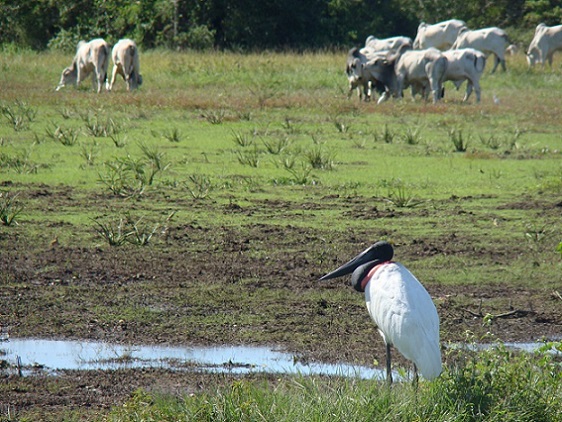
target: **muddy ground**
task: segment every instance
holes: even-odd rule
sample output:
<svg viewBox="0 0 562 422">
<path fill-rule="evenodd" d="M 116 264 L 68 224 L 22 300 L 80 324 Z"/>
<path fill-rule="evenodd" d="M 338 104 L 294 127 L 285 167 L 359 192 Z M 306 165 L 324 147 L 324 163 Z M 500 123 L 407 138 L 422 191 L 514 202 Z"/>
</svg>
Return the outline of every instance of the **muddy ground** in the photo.
<svg viewBox="0 0 562 422">
<path fill-rule="evenodd" d="M 253 344 L 280 345 L 301 360 L 341 361 L 371 365 L 374 360 L 384 363 L 384 346 L 366 312 L 362 296 L 352 290 L 346 278 L 318 284 L 317 278 L 341 263 L 346 251 L 360 251 L 366 239 L 385 234 L 365 231 L 342 234 L 298 228 L 289 224 L 285 227 L 263 224 L 235 228 L 224 226 L 212 229 L 190 222 L 175 221 L 152 245 L 145 247 L 74 246 L 72 241 L 61 241 L 56 235 L 66 223 L 48 223 L 40 230 L 2 229 L 0 236 L 2 250 L 0 290 L 2 307 L 0 318 L 3 332 L 13 337 L 30 337 L 102 340 L 119 343 L 188 345 L 201 344 Z M 229 382 L 230 376 L 193 373 L 179 373 L 156 369 L 105 371 L 66 371 L 53 378 L 39 369 L 35 376 L 19 378 L 13 369 L 4 367 L 0 383 L 0 417 L 29 413 L 56 420 L 66 411 L 80 408 L 91 418 L 125 402 L 137 388 L 180 395 L 190 394 Z M 562 299 L 552 289 L 515 287 L 506 282 L 485 286 L 451 286 L 434 279 L 425 285 L 436 302 L 441 320 L 442 343 L 463 341 L 468 330 L 480 339 L 489 332 L 504 341 L 532 341 L 543 338 L 557 338 L 562 332 Z M 468 239 L 443 237 L 442 244 L 398 238 L 401 261 L 406 262 L 438 253 L 467 253 L 488 258 L 493 250 L 471 250 Z M 522 252 L 511 246 L 496 256 L 502 266 Z M 271 212 L 292 214 L 291 204 L 280 202 L 259 205 L 271 208 Z M 251 213 L 256 210 L 231 204 L 223 208 L 223 213 Z M 396 364 L 405 364 L 396 354 Z"/>
</svg>

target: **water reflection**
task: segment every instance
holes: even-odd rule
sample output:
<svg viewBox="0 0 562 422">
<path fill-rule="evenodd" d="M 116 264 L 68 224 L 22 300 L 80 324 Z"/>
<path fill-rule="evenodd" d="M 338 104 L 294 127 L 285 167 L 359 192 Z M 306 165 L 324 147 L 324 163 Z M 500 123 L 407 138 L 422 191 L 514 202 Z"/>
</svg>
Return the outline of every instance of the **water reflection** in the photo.
<svg viewBox="0 0 562 422">
<path fill-rule="evenodd" d="M 120 345 L 101 342 L 13 338 L 0 344 L 0 360 L 4 360 L 15 367 L 19 356 L 23 368 L 37 367 L 49 370 L 102 370 L 145 367 L 200 371 L 225 372 L 240 374 L 255 372 L 312 375 L 335 375 L 349 377 L 358 377 L 366 379 L 384 379 L 384 370 L 346 364 L 302 363 L 294 355 L 266 347 L 240 346 L 196 347 L 178 347 L 135 345 Z"/>
</svg>

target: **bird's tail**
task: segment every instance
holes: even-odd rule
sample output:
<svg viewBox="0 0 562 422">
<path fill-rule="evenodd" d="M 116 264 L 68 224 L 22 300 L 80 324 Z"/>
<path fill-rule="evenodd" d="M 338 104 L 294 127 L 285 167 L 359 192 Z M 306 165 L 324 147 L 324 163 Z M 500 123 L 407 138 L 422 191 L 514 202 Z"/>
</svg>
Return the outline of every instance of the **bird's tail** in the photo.
<svg viewBox="0 0 562 422">
<path fill-rule="evenodd" d="M 417 361 L 415 362 L 418 369 L 423 377 L 428 380 L 431 380 L 438 377 L 441 374 L 442 370 L 441 351 L 439 349 L 439 344 L 427 344 L 423 349 L 418 351 L 419 355 Z"/>
</svg>

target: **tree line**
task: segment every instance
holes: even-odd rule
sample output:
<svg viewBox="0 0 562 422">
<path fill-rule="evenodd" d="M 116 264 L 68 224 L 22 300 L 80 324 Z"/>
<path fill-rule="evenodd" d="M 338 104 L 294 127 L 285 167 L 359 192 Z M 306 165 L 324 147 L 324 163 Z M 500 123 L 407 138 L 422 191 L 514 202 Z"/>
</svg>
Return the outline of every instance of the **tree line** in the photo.
<svg viewBox="0 0 562 422">
<path fill-rule="evenodd" d="M 42 50 L 49 48 L 73 50 L 80 39 L 88 39 L 101 36 L 111 43 L 123 37 L 133 38 L 142 48 L 204 49 L 208 48 L 249 50 L 274 49 L 308 50 L 322 48 L 335 48 L 361 44 L 369 34 L 381 38 L 397 35 L 415 36 L 420 21 L 433 23 L 452 18 L 462 19 L 472 28 L 495 26 L 512 29 L 514 33 L 532 30 L 540 22 L 553 25 L 562 23 L 562 2 L 551 0 L 432 0 L 135 0 L 1 0 L 0 5 L 0 44 Z"/>
</svg>

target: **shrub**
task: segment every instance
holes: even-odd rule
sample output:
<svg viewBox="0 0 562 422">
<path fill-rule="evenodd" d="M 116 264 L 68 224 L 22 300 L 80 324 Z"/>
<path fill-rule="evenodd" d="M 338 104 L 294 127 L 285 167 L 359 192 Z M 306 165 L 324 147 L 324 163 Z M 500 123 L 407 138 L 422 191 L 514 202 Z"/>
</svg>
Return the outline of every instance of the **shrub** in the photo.
<svg viewBox="0 0 562 422">
<path fill-rule="evenodd" d="M 17 198 L 18 194 L 13 195 L 8 192 L 0 192 L 0 220 L 4 226 L 8 226 L 13 225 L 11 224 L 16 223 L 15 218 L 20 214 L 23 209 L 23 207 L 16 198 Z"/>
</svg>

